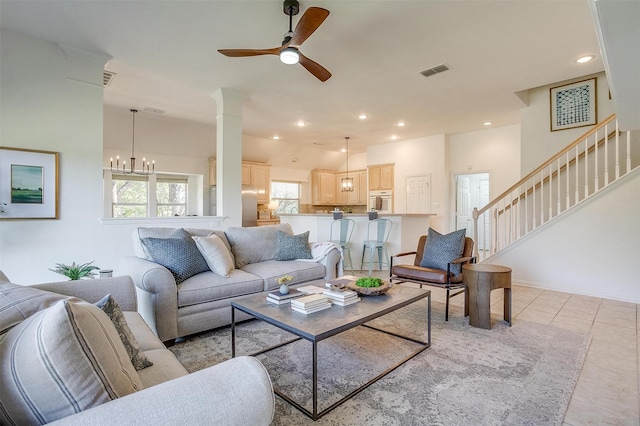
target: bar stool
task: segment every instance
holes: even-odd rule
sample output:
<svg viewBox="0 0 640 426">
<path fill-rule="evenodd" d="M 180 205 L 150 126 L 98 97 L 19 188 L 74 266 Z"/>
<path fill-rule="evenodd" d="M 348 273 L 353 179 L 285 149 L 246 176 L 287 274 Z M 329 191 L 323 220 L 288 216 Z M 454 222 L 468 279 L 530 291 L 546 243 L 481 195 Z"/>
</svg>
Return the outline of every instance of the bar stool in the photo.
<svg viewBox="0 0 640 426">
<path fill-rule="evenodd" d="M 387 246 L 387 241 L 391 231 L 392 223 L 390 219 L 375 219 L 368 222 L 367 238 L 363 243 L 363 249 L 361 267 L 361 271 L 365 262 L 365 252 L 369 249 L 368 264 L 368 268 L 369 276 L 371 276 L 374 259 L 374 251 L 377 251 L 378 263 L 379 270 L 382 270 L 383 264 L 383 255 L 386 262 L 386 266 L 389 267 L 389 256 Z"/>
<path fill-rule="evenodd" d="M 341 246 L 345 261 L 345 270 L 347 261 L 353 275 L 354 273 L 349 244 L 355 225 L 355 221 L 352 219 L 343 219 L 334 220 L 331 224 L 330 237 L 330 241 Z"/>
</svg>

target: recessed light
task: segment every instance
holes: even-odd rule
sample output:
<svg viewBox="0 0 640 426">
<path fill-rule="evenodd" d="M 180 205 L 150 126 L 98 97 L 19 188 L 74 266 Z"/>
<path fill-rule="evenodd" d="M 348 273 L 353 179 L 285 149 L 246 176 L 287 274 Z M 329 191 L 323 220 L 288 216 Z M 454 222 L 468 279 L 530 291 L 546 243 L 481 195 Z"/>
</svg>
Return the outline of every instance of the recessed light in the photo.
<svg viewBox="0 0 640 426">
<path fill-rule="evenodd" d="M 482 124 L 485 126 L 489 126 L 493 124 L 491 121 L 487 121 Z"/>
<path fill-rule="evenodd" d="M 362 113 L 358 115 L 358 117 L 360 120 L 364 120 L 368 118 L 368 115 L 364 113 Z"/>
<path fill-rule="evenodd" d="M 392 135 L 391 134 L 390 139 L 395 140 L 399 137 L 396 135 Z"/>
<path fill-rule="evenodd" d="M 406 126 L 406 122 L 403 121 L 399 121 L 397 124 L 397 126 L 402 127 Z"/>
<path fill-rule="evenodd" d="M 301 127 L 303 127 L 307 125 L 307 123 L 301 120 L 297 122 L 296 121 L 296 126 Z"/>
<path fill-rule="evenodd" d="M 276 135 L 272 136 L 272 139 L 275 140 L 279 140 L 280 138 L 280 136 Z"/>
<path fill-rule="evenodd" d="M 577 59 L 576 62 L 581 64 L 589 62 L 595 58 L 595 56 L 593 55 L 587 55 Z"/>
</svg>

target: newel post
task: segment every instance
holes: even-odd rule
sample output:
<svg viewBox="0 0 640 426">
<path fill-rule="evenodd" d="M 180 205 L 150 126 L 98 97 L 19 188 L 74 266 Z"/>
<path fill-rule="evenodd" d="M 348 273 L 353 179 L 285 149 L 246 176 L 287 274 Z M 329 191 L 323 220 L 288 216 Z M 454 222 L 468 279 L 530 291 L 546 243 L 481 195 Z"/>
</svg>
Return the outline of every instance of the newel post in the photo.
<svg viewBox="0 0 640 426">
<path fill-rule="evenodd" d="M 473 215 L 474 228 L 473 235 L 474 243 L 475 241 L 474 248 L 474 255 L 476 258 L 476 262 L 480 261 L 479 257 L 479 253 L 478 226 L 478 211 L 477 207 L 474 207 L 472 215 Z"/>
</svg>

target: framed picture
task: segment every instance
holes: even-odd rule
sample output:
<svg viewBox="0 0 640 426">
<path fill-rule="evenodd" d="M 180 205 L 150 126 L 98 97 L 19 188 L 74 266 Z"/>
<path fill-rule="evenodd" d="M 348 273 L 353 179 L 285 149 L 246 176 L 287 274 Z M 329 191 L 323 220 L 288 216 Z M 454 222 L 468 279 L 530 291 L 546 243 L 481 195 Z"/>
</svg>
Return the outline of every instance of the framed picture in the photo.
<svg viewBox="0 0 640 426">
<path fill-rule="evenodd" d="M 56 152 L 0 147 L 0 220 L 15 219 L 58 219 L 58 153 Z"/>
<path fill-rule="evenodd" d="M 596 78 L 591 79 L 556 87 L 550 89 L 551 119 L 551 131 L 563 130 L 578 127 L 594 125 L 597 123 L 596 110 Z"/>
</svg>

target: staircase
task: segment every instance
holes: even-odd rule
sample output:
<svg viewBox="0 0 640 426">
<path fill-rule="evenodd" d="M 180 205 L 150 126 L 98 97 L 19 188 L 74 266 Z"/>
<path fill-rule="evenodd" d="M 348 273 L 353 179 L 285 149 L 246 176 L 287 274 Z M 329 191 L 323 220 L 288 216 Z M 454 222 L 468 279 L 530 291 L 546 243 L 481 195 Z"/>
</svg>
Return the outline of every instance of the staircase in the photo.
<svg viewBox="0 0 640 426">
<path fill-rule="evenodd" d="M 602 191 L 608 189 L 618 181 L 640 167 L 640 132 L 620 132 L 615 114 L 614 114 L 564 148 L 482 208 L 473 210 L 475 254 L 478 261 L 482 261 L 504 249 L 547 223 L 560 217 Z"/>
</svg>

